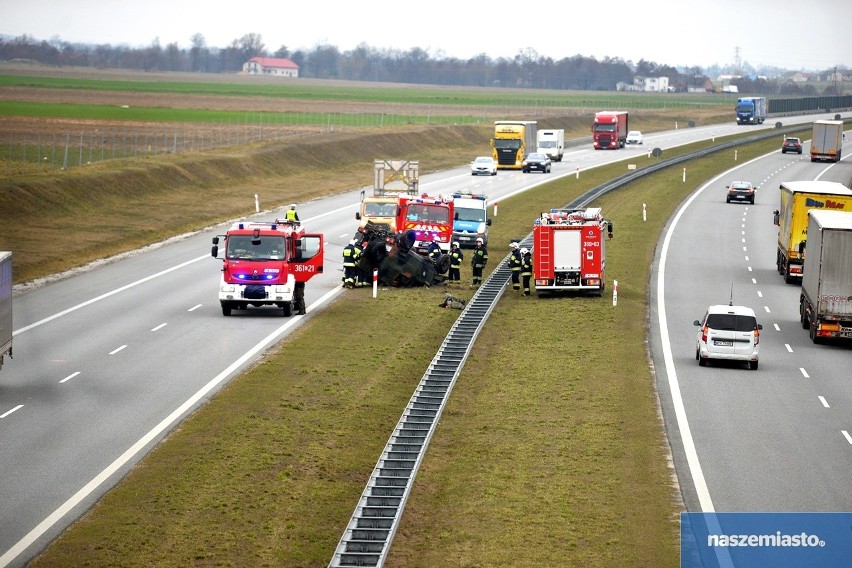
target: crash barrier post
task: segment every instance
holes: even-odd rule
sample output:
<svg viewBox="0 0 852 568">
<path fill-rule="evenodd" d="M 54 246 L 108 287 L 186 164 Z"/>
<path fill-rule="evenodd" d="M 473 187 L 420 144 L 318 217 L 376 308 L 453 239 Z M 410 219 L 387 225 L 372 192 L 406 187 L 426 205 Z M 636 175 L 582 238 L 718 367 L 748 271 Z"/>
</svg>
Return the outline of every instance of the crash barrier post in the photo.
<svg viewBox="0 0 852 568">
<path fill-rule="evenodd" d="M 617 306 L 618 285 L 618 281 L 614 279 L 613 284 L 613 306 Z"/>
<path fill-rule="evenodd" d="M 372 294 L 373 298 L 377 298 L 378 273 L 378 269 L 374 267 L 373 274 L 373 290 Z"/>
</svg>

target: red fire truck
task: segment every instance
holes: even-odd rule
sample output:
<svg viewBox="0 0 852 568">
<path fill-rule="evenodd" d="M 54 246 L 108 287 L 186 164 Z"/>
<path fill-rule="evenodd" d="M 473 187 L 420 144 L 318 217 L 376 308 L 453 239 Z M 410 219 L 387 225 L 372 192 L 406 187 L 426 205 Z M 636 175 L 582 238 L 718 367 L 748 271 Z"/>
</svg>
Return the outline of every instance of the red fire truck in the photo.
<svg viewBox="0 0 852 568">
<path fill-rule="evenodd" d="M 399 234 L 410 230 L 414 232 L 414 242 L 412 249 L 421 254 L 425 254 L 428 248 L 429 242 L 436 241 L 444 253 L 448 253 L 451 247 L 453 229 L 454 207 L 452 198 L 432 197 L 424 194 L 419 197 L 400 196 L 397 211 L 396 227 Z"/>
<path fill-rule="evenodd" d="M 553 209 L 548 213 L 544 213 L 534 222 L 533 237 L 533 266 L 535 287 L 538 295 L 548 292 L 577 290 L 588 291 L 600 296 L 605 290 L 605 241 L 612 238 L 612 224 L 602 217 L 600 208 L 581 209 Z"/>
<path fill-rule="evenodd" d="M 220 237 L 224 239 L 223 247 L 224 251 L 219 297 L 223 315 L 229 316 L 234 308 L 244 310 L 251 306 L 274 305 L 282 310 L 284 316 L 291 316 L 296 286 L 303 287 L 305 282 L 323 271 L 323 234 L 309 234 L 297 223 L 276 220 L 267 222 L 252 222 L 244 221 L 236 223 L 222 236 L 214 237 L 211 253 L 214 258 L 218 258 Z"/>
</svg>

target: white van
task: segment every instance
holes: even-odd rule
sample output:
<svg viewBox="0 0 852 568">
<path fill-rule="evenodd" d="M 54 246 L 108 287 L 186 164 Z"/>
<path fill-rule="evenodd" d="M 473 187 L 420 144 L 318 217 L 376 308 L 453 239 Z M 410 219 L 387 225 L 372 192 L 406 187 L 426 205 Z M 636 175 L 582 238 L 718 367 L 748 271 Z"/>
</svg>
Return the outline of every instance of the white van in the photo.
<svg viewBox="0 0 852 568">
<path fill-rule="evenodd" d="M 762 325 L 758 324 L 753 309 L 744 306 L 724 305 L 710 305 L 701 321 L 695 320 L 694 325 L 701 327 L 697 335 L 695 356 L 701 366 L 705 366 L 710 359 L 714 359 L 746 362 L 750 370 L 756 370 L 758 366 L 760 332 Z"/>
</svg>

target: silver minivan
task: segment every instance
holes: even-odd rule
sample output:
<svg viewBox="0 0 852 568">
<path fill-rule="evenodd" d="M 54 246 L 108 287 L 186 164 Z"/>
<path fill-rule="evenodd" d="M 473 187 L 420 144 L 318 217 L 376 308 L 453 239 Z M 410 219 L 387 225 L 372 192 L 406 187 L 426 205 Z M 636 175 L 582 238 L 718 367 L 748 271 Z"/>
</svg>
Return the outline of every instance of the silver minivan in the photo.
<svg viewBox="0 0 852 568">
<path fill-rule="evenodd" d="M 758 369 L 760 332 L 762 325 L 758 324 L 753 310 L 749 307 L 729 305 L 710 305 L 702 320 L 695 320 L 693 324 L 700 327 L 697 335 L 695 356 L 701 366 L 705 366 L 710 359 L 738 361 L 746 362 L 751 370 Z"/>
</svg>

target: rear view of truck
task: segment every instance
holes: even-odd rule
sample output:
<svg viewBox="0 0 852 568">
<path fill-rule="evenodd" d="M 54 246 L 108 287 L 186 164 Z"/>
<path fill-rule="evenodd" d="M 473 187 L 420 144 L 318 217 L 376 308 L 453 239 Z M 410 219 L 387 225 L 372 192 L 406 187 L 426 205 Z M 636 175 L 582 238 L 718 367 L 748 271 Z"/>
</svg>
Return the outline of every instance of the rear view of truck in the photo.
<svg viewBox="0 0 852 568">
<path fill-rule="evenodd" d="M 5 355 L 12 357 L 12 295 L 13 285 L 12 262 L 12 253 L 7 251 L 0 251 L 0 368 L 2 368 Z"/>
<path fill-rule="evenodd" d="M 836 162 L 841 159 L 842 149 L 843 127 L 843 121 L 819 120 L 813 123 L 812 137 L 810 154 L 812 162 L 821 161 L 829 161 Z"/>
<path fill-rule="evenodd" d="M 811 210 L 809 214 L 802 286 L 800 298 L 800 314 L 802 327 L 809 330 L 811 341 L 818 343 L 825 339 L 852 339 L 852 212 Z"/>
</svg>

